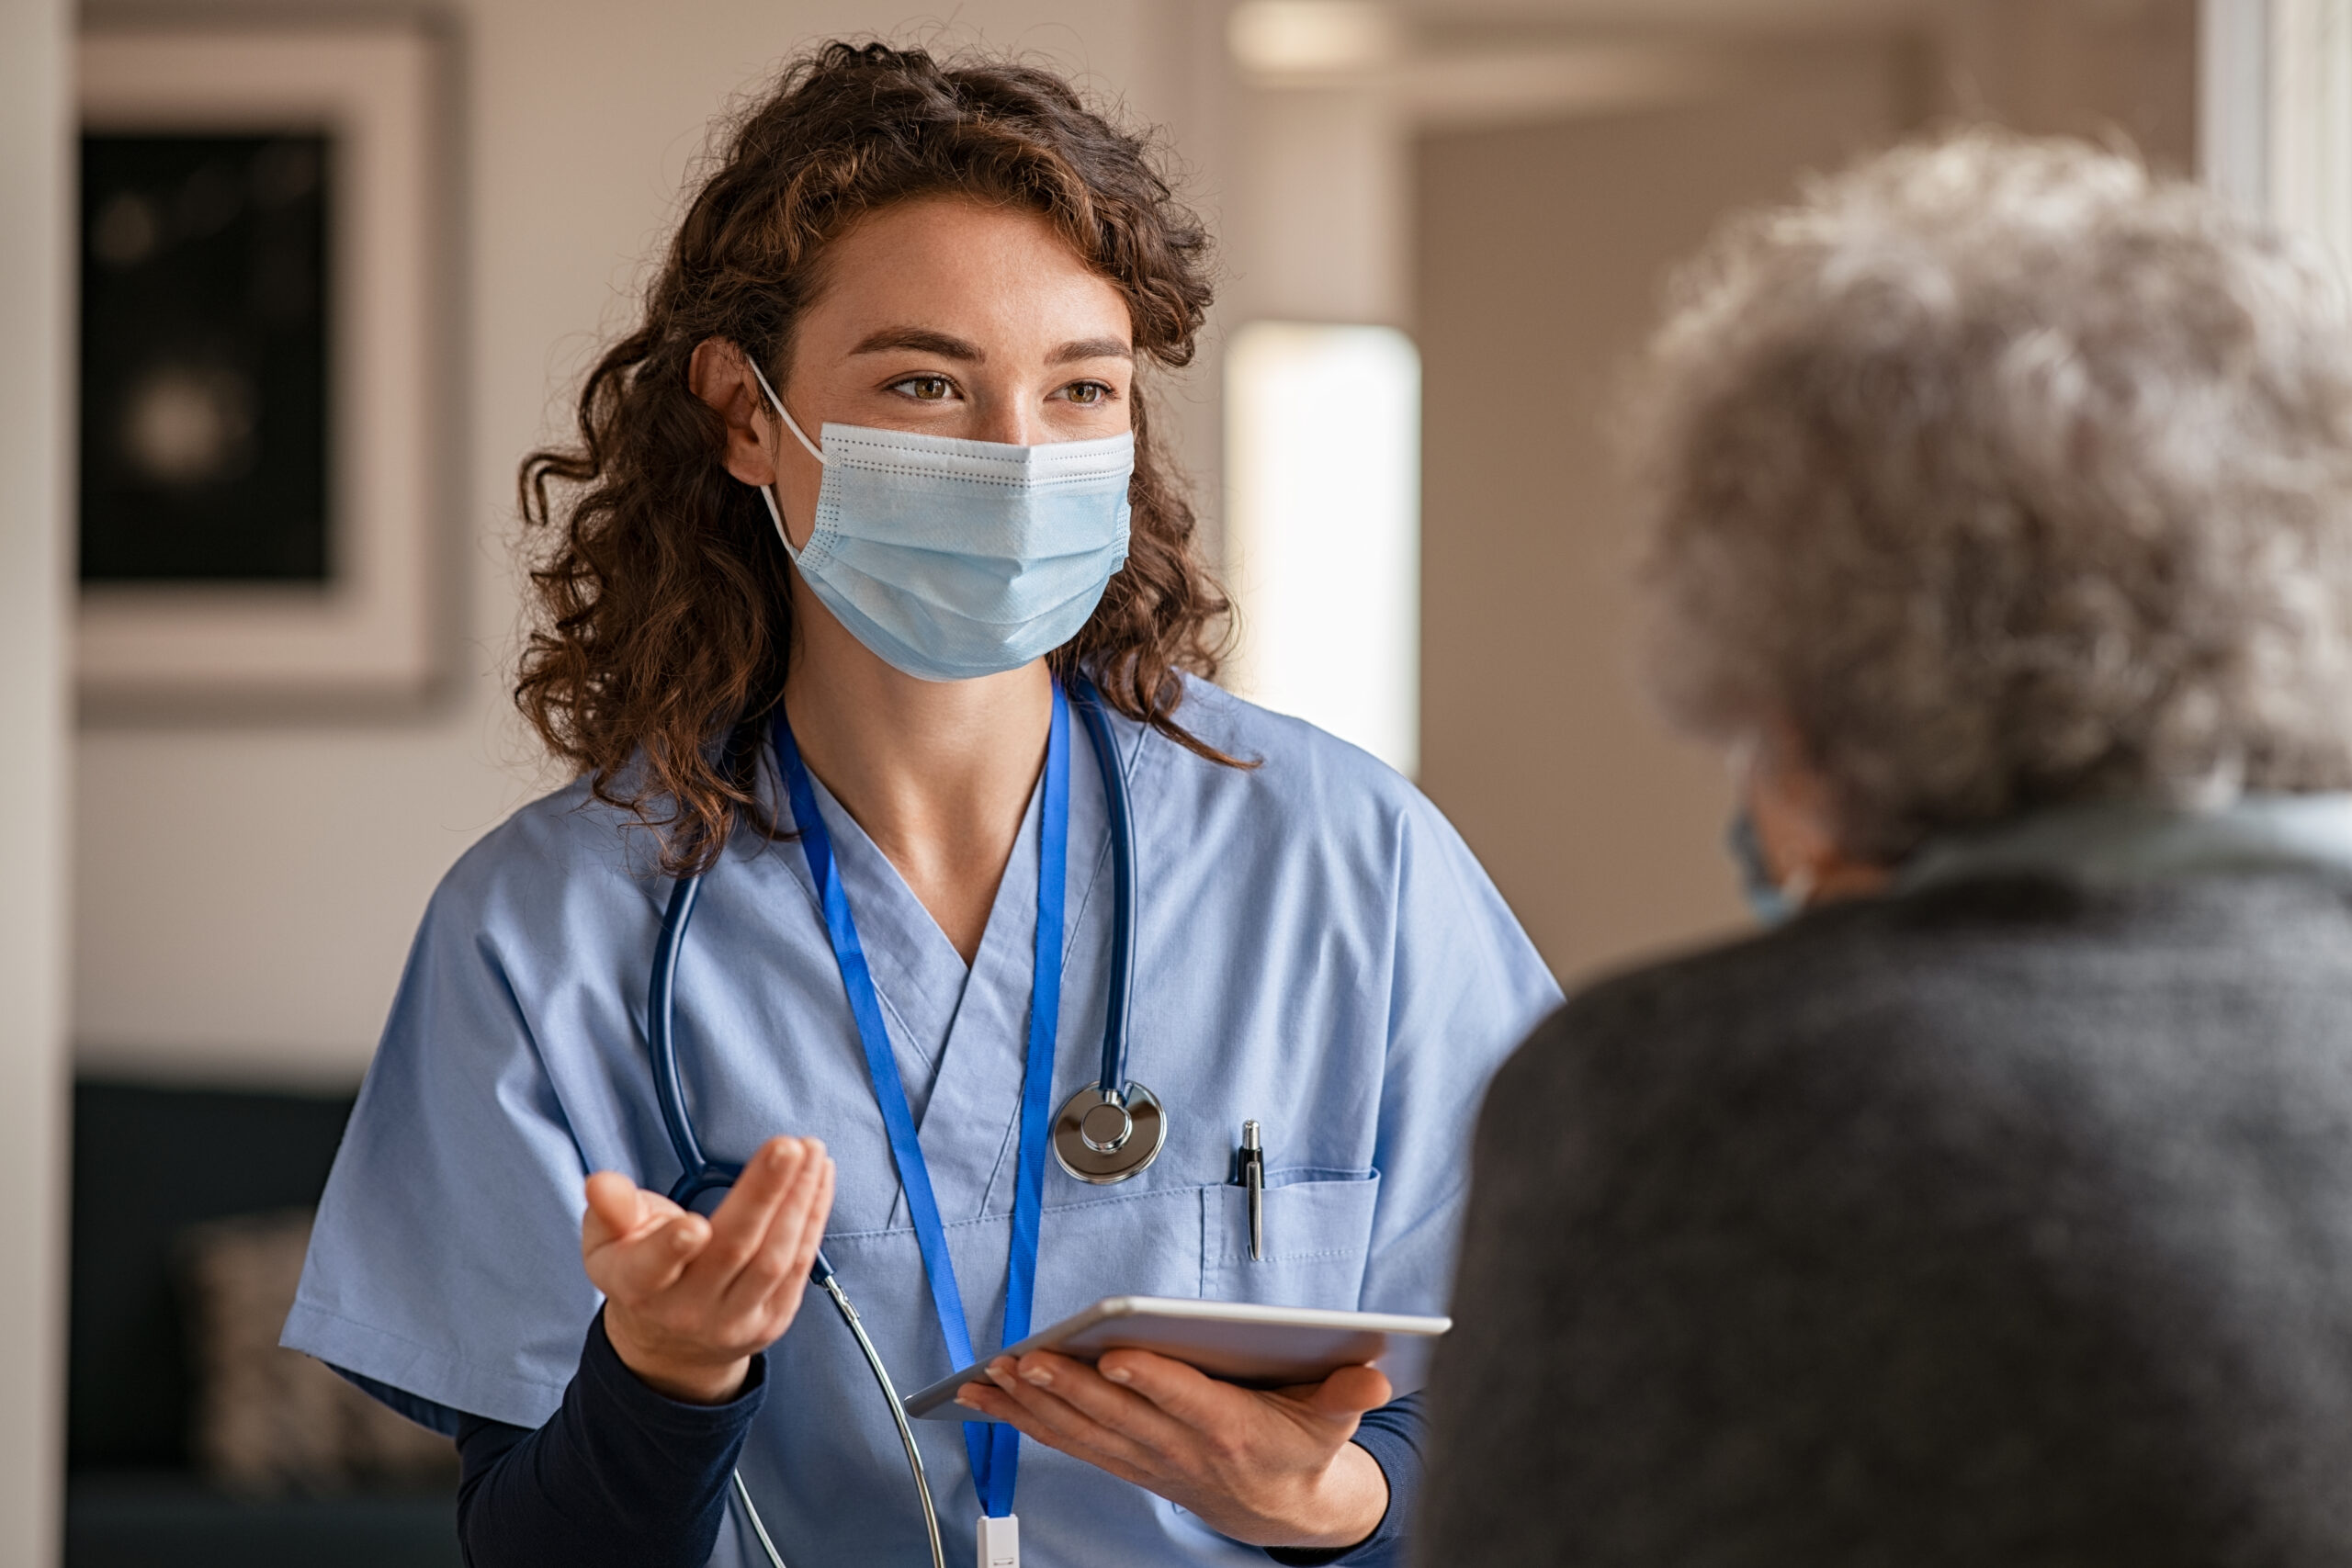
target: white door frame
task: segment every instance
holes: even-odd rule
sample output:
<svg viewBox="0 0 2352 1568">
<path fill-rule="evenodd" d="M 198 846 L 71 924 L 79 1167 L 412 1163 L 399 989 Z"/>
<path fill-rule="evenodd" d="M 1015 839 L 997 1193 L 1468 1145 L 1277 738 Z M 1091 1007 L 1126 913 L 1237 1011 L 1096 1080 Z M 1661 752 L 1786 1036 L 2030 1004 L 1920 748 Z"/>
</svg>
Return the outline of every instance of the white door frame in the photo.
<svg viewBox="0 0 2352 1568">
<path fill-rule="evenodd" d="M 59 1560 L 62 1470 L 67 1108 L 66 1030 L 68 678 L 65 655 L 70 583 L 72 231 L 71 10 L 62 0 L 10 0 L 0 7 L 0 342 L 10 345 L 0 358 L 0 821 L 8 825 L 6 853 L 0 853 L 0 1275 L 10 1282 L 0 1293 L 0 1568 L 46 1568 Z"/>
</svg>

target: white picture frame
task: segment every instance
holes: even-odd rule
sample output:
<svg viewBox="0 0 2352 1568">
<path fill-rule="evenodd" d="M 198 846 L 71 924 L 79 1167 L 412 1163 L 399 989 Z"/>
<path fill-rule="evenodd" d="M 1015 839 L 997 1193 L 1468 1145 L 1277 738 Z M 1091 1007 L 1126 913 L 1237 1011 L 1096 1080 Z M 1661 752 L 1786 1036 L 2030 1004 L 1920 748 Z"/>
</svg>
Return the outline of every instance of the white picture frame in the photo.
<svg viewBox="0 0 2352 1568">
<path fill-rule="evenodd" d="M 85 716 L 183 716 L 284 705 L 338 711 L 418 702 L 441 674 L 440 421 L 435 407 L 445 306 L 437 275 L 442 253 L 435 113 L 440 42 L 421 22 L 277 24 L 91 24 L 79 36 L 78 103 L 85 131 L 230 133 L 311 126 L 329 132 L 334 197 L 329 213 L 329 580 L 323 584 L 85 584 L 80 596 L 75 651 L 78 695 Z"/>
</svg>

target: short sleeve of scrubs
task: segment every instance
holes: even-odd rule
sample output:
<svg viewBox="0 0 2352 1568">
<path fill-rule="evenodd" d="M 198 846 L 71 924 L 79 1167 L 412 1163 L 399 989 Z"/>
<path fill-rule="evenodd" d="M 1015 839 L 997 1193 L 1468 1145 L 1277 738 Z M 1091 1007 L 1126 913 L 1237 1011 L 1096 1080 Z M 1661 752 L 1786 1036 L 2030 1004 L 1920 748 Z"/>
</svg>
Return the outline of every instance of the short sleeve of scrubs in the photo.
<svg viewBox="0 0 2352 1568">
<path fill-rule="evenodd" d="M 587 1166 L 533 1022 L 634 1037 L 637 1027 L 623 995 L 549 980 L 569 967 L 561 939 L 582 929 L 547 906 L 571 898 L 597 906 L 591 930 L 652 927 L 647 893 L 625 874 L 626 844 L 605 855 L 579 856 L 577 803 L 571 792 L 527 808 L 460 861 L 432 900 L 413 947 L 396 1000 L 322 1200 L 312 1247 L 283 1340 L 358 1377 L 437 1405 L 533 1427 L 555 1411 L 578 1361 L 582 1333 L 601 1300 L 585 1277 L 577 1247 Z M 537 1019 L 527 1019 L 517 994 L 534 996 Z"/>
<path fill-rule="evenodd" d="M 1453 828 L 1417 795 L 1396 827 L 1396 935 L 1389 1032 L 1374 1161 L 1384 1189 L 1371 1239 L 1362 1299 L 1365 1310 L 1442 1311 L 1468 1188 L 1468 1165 L 1459 1130 L 1474 1123 L 1491 1072 L 1513 1045 L 1561 999 L 1552 977 L 1529 947 L 1511 913 Z"/>
</svg>

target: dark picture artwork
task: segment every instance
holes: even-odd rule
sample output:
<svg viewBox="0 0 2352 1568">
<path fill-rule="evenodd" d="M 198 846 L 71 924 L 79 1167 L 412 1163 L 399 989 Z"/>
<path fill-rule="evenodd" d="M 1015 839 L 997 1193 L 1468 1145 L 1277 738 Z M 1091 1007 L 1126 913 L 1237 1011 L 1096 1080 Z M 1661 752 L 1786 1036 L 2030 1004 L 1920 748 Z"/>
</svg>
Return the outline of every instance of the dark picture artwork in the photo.
<svg viewBox="0 0 2352 1568">
<path fill-rule="evenodd" d="M 85 134 L 82 140 L 80 576 L 85 583 L 323 582 L 328 575 L 327 243 L 329 142 L 323 135 Z"/>
</svg>

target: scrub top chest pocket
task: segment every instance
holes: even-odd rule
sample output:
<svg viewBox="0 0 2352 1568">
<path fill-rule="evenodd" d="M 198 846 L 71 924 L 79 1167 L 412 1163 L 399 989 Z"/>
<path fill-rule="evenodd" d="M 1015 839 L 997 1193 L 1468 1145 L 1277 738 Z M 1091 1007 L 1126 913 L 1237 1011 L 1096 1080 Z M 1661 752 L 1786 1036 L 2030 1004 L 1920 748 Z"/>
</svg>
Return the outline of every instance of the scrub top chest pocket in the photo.
<svg viewBox="0 0 2352 1568">
<path fill-rule="evenodd" d="M 1227 1182 L 1204 1190 L 1202 1294 L 1204 1298 L 1279 1305 L 1350 1309 L 1359 1308 L 1380 1186 L 1378 1172 L 1301 1168 L 1266 1170 L 1262 1201 L 1262 1256 L 1253 1260 L 1249 1196 L 1244 1185 Z"/>
<path fill-rule="evenodd" d="M 1049 1205 L 1045 1213 L 1035 1318 L 1040 1323 L 1056 1321 L 1108 1294 L 1150 1294 L 1345 1310 L 1359 1308 L 1380 1183 L 1376 1173 L 1297 1169 L 1269 1172 L 1265 1202 L 1265 1257 L 1250 1260 L 1246 1201 L 1242 1187 L 1225 1183 L 1189 1188 L 1164 1188 Z"/>
</svg>

